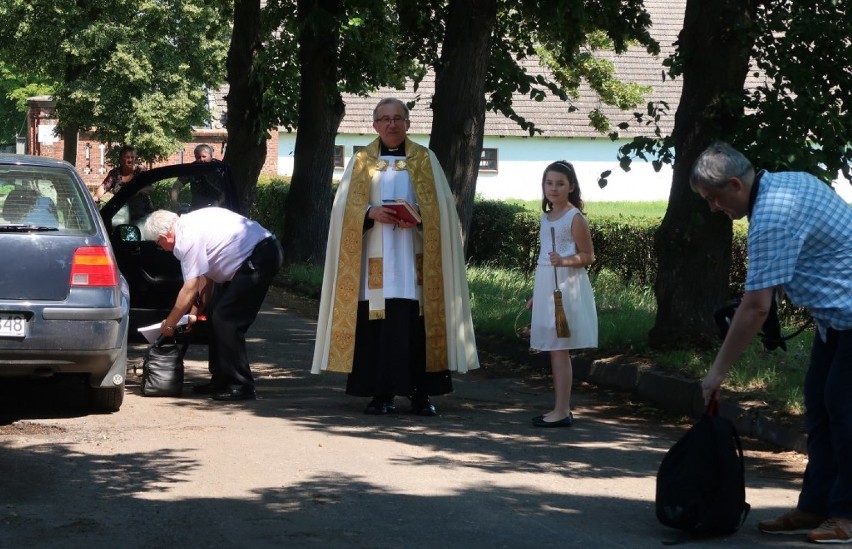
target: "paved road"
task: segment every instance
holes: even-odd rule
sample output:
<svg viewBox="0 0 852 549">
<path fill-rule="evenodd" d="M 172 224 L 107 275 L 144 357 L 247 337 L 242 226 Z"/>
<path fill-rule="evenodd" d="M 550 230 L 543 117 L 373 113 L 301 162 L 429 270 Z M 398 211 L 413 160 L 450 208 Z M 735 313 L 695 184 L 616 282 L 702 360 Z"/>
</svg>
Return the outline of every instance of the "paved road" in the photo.
<svg viewBox="0 0 852 549">
<path fill-rule="evenodd" d="M 552 395 L 546 383 L 491 377 L 486 370 L 454 378 L 456 393 L 435 399 L 440 418 L 363 416 L 364 400 L 345 396 L 343 376 L 309 374 L 315 323 L 283 309 L 267 306 L 249 335 L 260 400 L 221 404 L 191 394 L 179 399 L 141 397 L 134 379 L 120 413 L 94 416 L 62 408 L 47 409 L 22 392 L 4 405 L 0 424 L 0 547 L 406 547 L 656 547 L 678 535 L 656 522 L 653 507 L 656 470 L 663 455 L 684 429 L 640 412 L 612 395 L 581 387 L 575 396 L 576 424 L 572 429 L 541 430 L 530 427 L 529 417 L 546 410 Z M 801 463 L 797 453 L 766 451 L 750 440 L 747 467 L 748 499 L 754 508 L 743 529 L 729 538 L 691 543 L 689 547 L 805 547 L 803 540 L 760 536 L 754 524 L 795 505 Z M 203 379 L 206 371 L 203 348 L 190 349 L 187 383 Z M 130 357 L 138 361 L 142 350 L 137 345 Z"/>
</svg>

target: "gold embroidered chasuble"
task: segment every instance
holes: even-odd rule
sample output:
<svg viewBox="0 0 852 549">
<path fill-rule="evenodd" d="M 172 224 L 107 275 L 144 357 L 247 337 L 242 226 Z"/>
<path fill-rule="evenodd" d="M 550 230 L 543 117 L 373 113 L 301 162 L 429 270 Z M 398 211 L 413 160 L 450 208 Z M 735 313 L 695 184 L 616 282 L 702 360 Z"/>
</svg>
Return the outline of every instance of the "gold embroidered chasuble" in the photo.
<svg viewBox="0 0 852 549">
<path fill-rule="evenodd" d="M 370 201 L 371 188 L 379 170 L 387 168 L 387 163 L 379 164 L 379 142 L 378 138 L 354 157 L 343 217 L 331 319 L 331 330 L 326 370 L 350 373 L 352 367 L 361 270 L 363 238 L 362 233 L 365 212 Z M 418 267 L 418 282 L 422 281 L 421 306 L 426 332 L 426 372 L 447 370 L 447 334 L 443 276 L 440 212 L 429 150 L 407 139 L 405 165 L 408 171 L 422 219 L 423 254 Z M 370 267 L 370 272 L 382 270 L 380 261 Z M 371 318 L 382 318 L 383 311 L 371 311 Z"/>
</svg>

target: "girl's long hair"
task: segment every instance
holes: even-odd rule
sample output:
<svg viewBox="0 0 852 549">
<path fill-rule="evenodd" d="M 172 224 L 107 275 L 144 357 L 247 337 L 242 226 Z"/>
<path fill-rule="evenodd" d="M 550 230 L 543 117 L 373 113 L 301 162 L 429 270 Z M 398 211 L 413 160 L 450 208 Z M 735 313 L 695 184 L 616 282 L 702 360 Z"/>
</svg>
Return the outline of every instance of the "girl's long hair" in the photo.
<svg viewBox="0 0 852 549">
<path fill-rule="evenodd" d="M 568 200 L 572 204 L 582 212 L 584 209 L 584 203 L 581 197 L 580 185 L 574 168 L 572 164 L 564 160 L 558 160 L 547 166 L 543 173 L 542 180 L 542 211 L 546 213 L 552 210 L 552 204 L 546 197 L 544 190 L 544 186 L 547 174 L 550 170 L 565 175 L 571 185 L 573 185 L 573 190 L 569 193 Z"/>
</svg>

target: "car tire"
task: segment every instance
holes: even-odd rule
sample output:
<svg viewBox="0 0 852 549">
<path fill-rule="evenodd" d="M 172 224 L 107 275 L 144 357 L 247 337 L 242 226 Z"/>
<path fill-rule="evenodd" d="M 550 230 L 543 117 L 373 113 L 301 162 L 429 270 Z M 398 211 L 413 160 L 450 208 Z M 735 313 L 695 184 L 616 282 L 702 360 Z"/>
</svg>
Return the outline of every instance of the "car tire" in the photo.
<svg viewBox="0 0 852 549">
<path fill-rule="evenodd" d="M 93 410 L 97 412 L 110 413 L 119 411 L 124 399 L 125 387 L 123 383 L 119 387 L 107 388 L 91 388 L 91 406 Z"/>
</svg>

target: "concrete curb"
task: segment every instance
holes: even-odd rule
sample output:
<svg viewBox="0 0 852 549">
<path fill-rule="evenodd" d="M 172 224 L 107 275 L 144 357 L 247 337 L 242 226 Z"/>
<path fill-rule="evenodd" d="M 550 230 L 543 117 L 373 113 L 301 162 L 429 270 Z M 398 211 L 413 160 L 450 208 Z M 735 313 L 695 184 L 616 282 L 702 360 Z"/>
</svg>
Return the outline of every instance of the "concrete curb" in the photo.
<svg viewBox="0 0 852 549">
<path fill-rule="evenodd" d="M 597 386 L 622 390 L 633 394 L 665 411 L 697 418 L 705 411 L 699 381 L 684 378 L 660 371 L 646 365 L 618 359 L 595 359 L 579 354 L 573 357 L 574 378 Z M 771 417 L 754 407 L 722 399 L 719 414 L 731 420 L 735 425 L 739 434 L 759 439 L 789 450 L 806 453 L 806 436 L 803 430 L 803 421 L 794 418 L 788 422 Z M 523 363 L 528 362 L 530 357 L 525 347 L 487 337 L 477 336 L 477 347 L 497 355 Z"/>
</svg>

